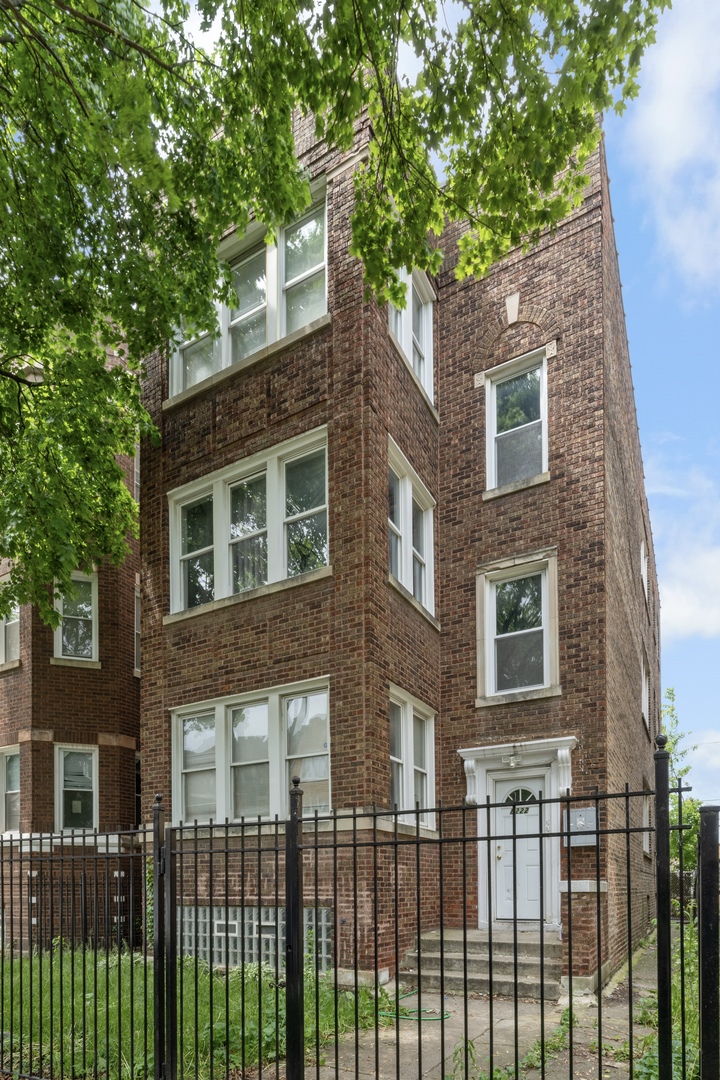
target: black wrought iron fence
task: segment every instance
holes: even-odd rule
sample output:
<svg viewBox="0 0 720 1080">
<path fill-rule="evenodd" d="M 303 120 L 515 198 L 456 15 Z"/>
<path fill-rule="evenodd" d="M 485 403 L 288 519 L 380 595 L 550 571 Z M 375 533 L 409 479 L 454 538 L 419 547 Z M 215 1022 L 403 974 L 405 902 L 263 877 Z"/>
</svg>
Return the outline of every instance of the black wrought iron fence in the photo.
<svg viewBox="0 0 720 1080">
<path fill-rule="evenodd" d="M 679 823 L 670 822 L 666 752 L 657 753 L 656 793 L 647 790 L 546 798 L 521 775 L 502 799 L 476 806 L 421 808 L 408 814 L 373 808 L 302 817 L 302 792 L 294 786 L 289 820 L 170 826 L 158 801 L 152 830 L 106 835 L 32 836 L 0 841 L 0 899 L 3 949 L 0 959 L 0 1072 L 25 1077 L 210 1078 L 367 1076 L 512 1079 L 536 1069 L 544 1079 L 603 1073 L 609 1063 L 664 1079 L 717 1080 L 718 984 L 718 809 L 704 811 L 699 868 L 700 959 L 695 921 L 671 922 L 669 834 L 682 826 L 682 790 L 678 791 Z M 579 1009 L 579 994 L 594 1007 Z M 681 886 L 680 907 L 691 900 Z"/>
</svg>

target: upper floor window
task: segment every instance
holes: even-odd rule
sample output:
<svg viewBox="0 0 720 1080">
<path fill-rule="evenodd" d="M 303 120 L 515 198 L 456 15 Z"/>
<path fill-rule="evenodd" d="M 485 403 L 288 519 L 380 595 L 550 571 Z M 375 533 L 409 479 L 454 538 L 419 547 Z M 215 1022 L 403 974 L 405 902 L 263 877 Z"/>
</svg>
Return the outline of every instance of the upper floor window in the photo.
<svg viewBox="0 0 720 1080">
<path fill-rule="evenodd" d="M 18 833 L 20 826 L 20 756 L 17 746 L 3 750 L 0 756 L 0 782 L 2 782 L 2 832 Z"/>
<path fill-rule="evenodd" d="M 640 571 L 642 584 L 645 597 L 648 598 L 648 559 L 647 544 L 645 538 L 641 539 L 640 556 Z"/>
<path fill-rule="evenodd" d="M 276 244 L 266 244 L 259 228 L 252 229 L 246 241 L 257 241 L 231 263 L 236 301 L 231 307 L 222 306 L 218 309 L 219 337 L 208 334 L 182 342 L 175 352 L 171 364 L 171 394 L 176 394 L 201 382 L 219 370 L 241 363 L 260 349 L 305 326 L 327 312 L 326 263 L 326 214 L 324 201 L 315 205 L 297 221 L 279 231 Z"/>
<path fill-rule="evenodd" d="M 434 501 L 395 443 L 390 438 L 388 473 L 388 522 L 389 571 L 431 614 L 434 610 L 434 566 L 433 513 Z"/>
<path fill-rule="evenodd" d="M 280 688 L 242 697 L 213 701 L 189 711 L 179 709 L 175 715 L 173 759 L 175 819 L 184 821 L 235 820 L 287 814 L 292 777 L 300 776 L 304 813 L 322 812 L 330 809 L 330 770 L 327 684 L 306 684 L 302 686 Z"/>
<path fill-rule="evenodd" d="M 417 823 L 430 827 L 434 827 L 434 816 L 431 812 L 434 804 L 434 716 L 428 708 L 394 686 L 391 690 L 390 709 L 390 805 L 393 810 L 410 812 L 405 819 L 413 824 Z"/>
<path fill-rule="evenodd" d="M 326 430 L 318 429 L 218 472 L 171 493 L 171 610 L 177 611 L 202 605 L 215 599 L 257 588 L 270 582 L 291 578 L 328 565 L 328 518 Z"/>
<path fill-rule="evenodd" d="M 88 575 L 77 572 L 72 574 L 73 588 L 72 593 L 56 598 L 55 605 L 62 619 L 55 633 L 55 657 L 67 659 L 98 661 L 98 581 L 96 573 Z"/>
<path fill-rule="evenodd" d="M 15 604 L 8 614 L 0 617 L 0 664 L 8 663 L 19 659 L 19 607 Z"/>
<path fill-rule="evenodd" d="M 499 696 L 531 693 L 546 696 L 549 691 L 558 692 L 559 678 L 557 624 L 557 562 L 555 554 L 543 553 L 500 561 L 488 567 L 478 577 L 478 675 L 479 705 Z"/>
<path fill-rule="evenodd" d="M 409 274 L 404 270 L 399 272 L 400 279 L 406 283 L 406 309 L 399 309 L 389 303 L 389 319 L 390 329 L 407 362 L 417 377 L 431 403 L 434 399 L 433 333 L 433 312 L 434 294 L 426 275 L 420 271 L 416 270 Z"/>
<path fill-rule="evenodd" d="M 134 672 L 139 675 L 141 668 L 141 595 L 140 588 L 136 585 L 134 599 Z"/>
<path fill-rule="evenodd" d="M 542 350 L 513 360 L 485 373 L 487 424 L 486 454 L 487 488 L 499 488 L 531 480 L 547 472 L 547 407 L 545 350 Z"/>
<path fill-rule="evenodd" d="M 648 731 L 650 730 L 650 683 L 649 666 L 644 646 L 642 649 L 641 670 L 642 683 L 641 686 L 641 711 L 643 720 Z"/>
</svg>

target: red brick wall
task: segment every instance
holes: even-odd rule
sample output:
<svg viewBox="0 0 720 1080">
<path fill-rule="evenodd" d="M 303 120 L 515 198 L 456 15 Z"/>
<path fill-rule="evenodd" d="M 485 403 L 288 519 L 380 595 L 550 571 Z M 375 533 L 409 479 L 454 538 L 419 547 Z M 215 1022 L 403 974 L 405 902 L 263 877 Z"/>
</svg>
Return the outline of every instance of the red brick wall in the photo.
<svg viewBox="0 0 720 1080">
<path fill-rule="evenodd" d="M 20 744 L 21 764 L 21 829 L 48 832 L 55 828 L 54 787 L 54 743 L 99 745 L 99 828 L 131 827 L 135 819 L 135 761 L 139 730 L 140 681 L 134 674 L 134 614 L 136 577 L 139 572 L 139 543 L 132 540 L 128 557 L 121 566 L 102 566 L 98 572 L 98 656 L 101 668 L 58 666 L 50 663 L 54 655 L 53 631 L 40 620 L 36 610 L 27 605 L 20 610 L 20 666 L 0 674 L 0 747 Z M 132 485 L 132 460 L 122 461 L 128 481 Z M 108 744 L 119 739 L 121 745 Z"/>
<path fill-rule="evenodd" d="M 333 321 L 310 337 L 169 408 L 161 407 L 168 389 L 166 361 L 156 356 L 149 362 L 145 401 L 164 437 L 161 448 L 143 448 L 143 570 L 145 582 L 143 710 L 144 814 L 147 818 L 154 791 L 162 791 L 169 809 L 171 797 L 170 709 L 189 703 L 329 675 L 333 803 L 338 807 L 389 802 L 389 682 L 395 682 L 437 710 L 439 703 L 439 637 L 437 629 L 387 582 L 387 452 L 389 431 L 437 498 L 437 422 L 389 340 L 387 311 L 363 300 L 362 266 L 348 254 L 353 187 L 351 171 L 338 174 L 328 185 L 328 308 Z M 328 427 L 330 577 L 162 626 L 169 609 L 168 528 L 167 490 L 324 424 Z M 313 145 L 304 162 L 314 170 L 334 165 Z"/>
</svg>

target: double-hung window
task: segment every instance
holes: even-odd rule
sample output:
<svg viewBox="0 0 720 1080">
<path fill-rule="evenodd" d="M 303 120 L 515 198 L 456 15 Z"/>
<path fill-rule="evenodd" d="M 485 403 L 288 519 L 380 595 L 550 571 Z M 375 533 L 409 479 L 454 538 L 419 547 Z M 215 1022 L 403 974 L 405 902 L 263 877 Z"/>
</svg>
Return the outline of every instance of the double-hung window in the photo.
<svg viewBox="0 0 720 1080">
<path fill-rule="evenodd" d="M 406 286 L 406 307 L 402 310 L 389 303 L 389 322 L 391 332 L 404 358 L 416 376 L 430 401 L 434 400 L 433 333 L 433 313 L 434 293 L 426 275 L 417 269 L 410 274 L 403 270 L 398 275 Z"/>
<path fill-rule="evenodd" d="M 171 520 L 171 599 L 173 612 L 187 609 L 326 567 L 328 560 L 327 450 L 325 429 L 318 429 L 217 472 L 170 494 Z"/>
<path fill-rule="evenodd" d="M 408 590 L 419 603 L 431 613 L 434 609 L 433 509 L 435 504 L 428 491 L 392 439 L 390 439 L 388 461 L 388 535 L 390 575 Z"/>
<path fill-rule="evenodd" d="M 330 780 L 328 698 L 327 684 L 313 683 L 278 688 L 240 697 L 215 700 L 191 711 L 179 710 L 174 715 L 173 770 L 174 780 L 174 814 L 176 820 L 197 821 L 254 819 L 287 814 L 292 777 L 300 777 L 305 813 L 322 812 L 330 809 Z"/>
<path fill-rule="evenodd" d="M 434 815 L 430 812 L 434 805 L 434 715 L 424 705 L 396 687 L 392 687 L 390 701 L 390 809 L 407 813 L 406 820 L 415 823 L 416 817 L 420 824 L 432 827 Z"/>
<path fill-rule="evenodd" d="M 642 650 L 641 667 L 641 676 L 642 680 L 641 687 L 641 713 L 646 727 L 650 732 L 650 684 L 649 667 L 646 652 L 643 646 Z"/>
<path fill-rule="evenodd" d="M 649 561 L 648 559 L 647 544 L 644 536 L 641 541 L 640 556 L 640 572 L 644 595 L 647 601 L 649 595 L 648 590 L 648 569 Z"/>
<path fill-rule="evenodd" d="M 20 826 L 20 755 L 17 747 L 10 748 L 4 748 L 0 756 L 0 779 L 2 783 L 2 832 L 18 833 Z"/>
<path fill-rule="evenodd" d="M 56 824 L 59 831 L 74 829 L 83 830 L 98 828 L 98 752 L 96 747 L 66 746 L 55 746 Z"/>
<path fill-rule="evenodd" d="M 14 661 L 19 660 L 19 607 L 15 604 L 6 616 L 0 616 L 0 665 Z"/>
<path fill-rule="evenodd" d="M 477 602 L 478 606 L 478 704 L 485 704 L 512 695 L 539 696 L 559 692 L 557 621 L 557 559 L 553 552 L 543 552 L 532 555 L 502 560 L 484 567 L 478 576 Z"/>
<path fill-rule="evenodd" d="M 139 586 L 136 586 L 134 597 L 134 670 L 135 674 L 139 675 L 141 670 L 141 594 Z"/>
<path fill-rule="evenodd" d="M 487 424 L 486 453 L 486 488 L 491 489 L 522 484 L 542 477 L 547 471 L 547 423 L 546 358 L 544 350 L 515 359 L 485 373 Z"/>
<path fill-rule="evenodd" d="M 72 574 L 72 591 L 56 599 L 55 605 L 61 617 L 61 622 L 55 632 L 55 658 L 81 661 L 98 661 L 98 579 L 96 573 L 88 575 L 77 572 Z"/>
<path fill-rule="evenodd" d="M 242 250 L 236 257 L 231 249 L 227 254 L 231 267 L 235 300 L 228 306 L 218 306 L 218 335 L 206 334 L 182 341 L 176 349 L 171 361 L 171 394 L 177 394 L 196 385 L 223 369 L 248 362 L 261 349 L 315 321 L 327 312 L 326 202 L 317 202 L 299 219 L 278 232 L 277 243 L 267 244 L 260 226 L 252 225 L 242 243 Z"/>
</svg>

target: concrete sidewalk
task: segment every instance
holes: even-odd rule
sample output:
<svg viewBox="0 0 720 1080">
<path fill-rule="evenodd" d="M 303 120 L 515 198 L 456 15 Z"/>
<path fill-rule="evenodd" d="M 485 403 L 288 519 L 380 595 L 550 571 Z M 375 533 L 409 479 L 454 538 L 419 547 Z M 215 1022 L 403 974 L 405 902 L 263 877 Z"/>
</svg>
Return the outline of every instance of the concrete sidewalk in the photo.
<svg viewBox="0 0 720 1080">
<path fill-rule="evenodd" d="M 325 1047 L 319 1062 L 305 1065 L 305 1080 L 350 1080 L 351 1076 L 364 1080 L 471 1080 L 490 1075 L 490 1052 L 494 1069 L 512 1066 L 538 1044 L 541 1030 L 540 1002 L 499 999 L 446 995 L 442 1002 L 437 993 L 422 993 L 423 1019 L 405 1018 L 394 1021 L 389 1027 L 342 1036 L 338 1044 Z M 545 1058 L 545 1080 L 595 1080 L 599 1075 L 616 1080 L 629 1075 L 630 1001 L 627 969 L 622 969 L 606 989 L 599 1002 L 596 995 L 577 995 L 574 1004 L 575 1023 L 563 1049 Z M 656 986 L 654 946 L 646 946 L 633 960 L 633 1000 L 636 1004 Z M 545 1005 L 544 1020 L 545 1040 L 557 1033 L 567 1000 Z M 541 1069 L 524 1066 L 519 1075 L 527 1080 L 540 1080 Z M 632 1035 L 635 1047 L 650 1030 L 633 1024 Z M 404 998 L 402 1004 L 410 1009 L 417 1007 L 417 996 Z M 274 1067 L 262 1073 L 274 1077 Z M 466 1044 L 469 1055 L 467 1072 L 465 1052 Z M 286 1071 L 282 1066 L 279 1077 L 283 1080 Z M 394 985 L 387 988 L 394 999 Z"/>
</svg>

